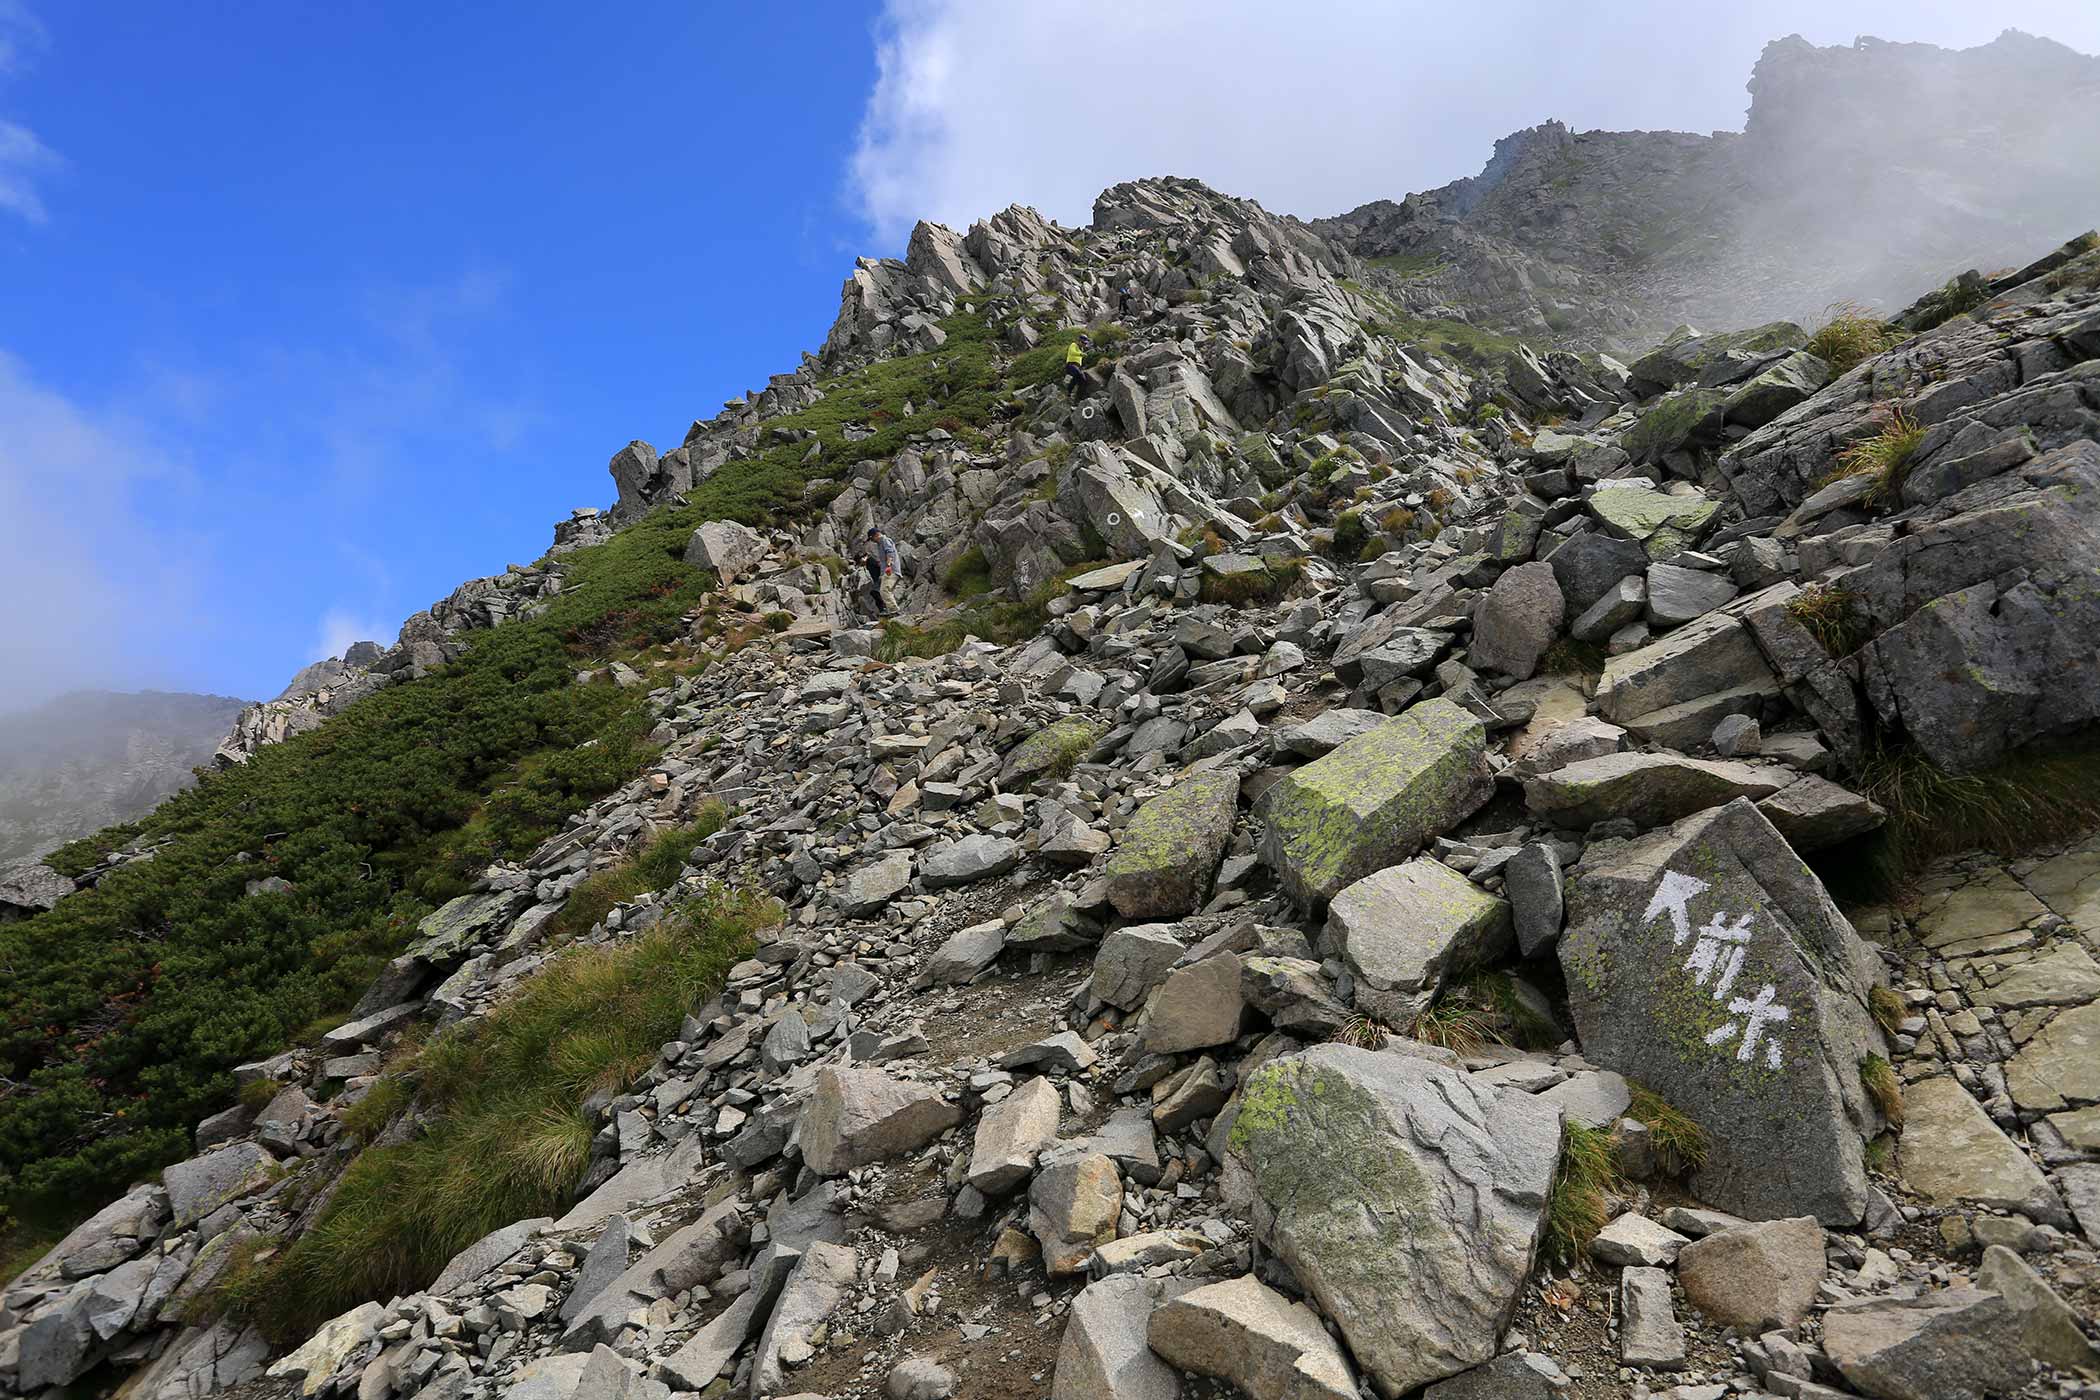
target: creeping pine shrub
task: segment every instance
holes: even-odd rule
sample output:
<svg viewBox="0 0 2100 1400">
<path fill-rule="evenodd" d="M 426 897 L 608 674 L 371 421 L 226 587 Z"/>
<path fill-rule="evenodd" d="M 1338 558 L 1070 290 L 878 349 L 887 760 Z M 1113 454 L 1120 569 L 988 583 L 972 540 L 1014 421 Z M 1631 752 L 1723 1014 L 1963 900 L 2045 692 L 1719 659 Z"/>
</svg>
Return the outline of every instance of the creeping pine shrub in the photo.
<svg viewBox="0 0 2100 1400">
<path fill-rule="evenodd" d="M 624 943 L 570 950 L 558 956 L 492 1015 L 439 1035 L 404 1070 L 424 1119 L 421 1135 L 401 1145 L 367 1148 L 354 1159 L 313 1227 L 270 1265 L 266 1279 L 242 1290 L 243 1317 L 283 1343 L 303 1338 L 322 1322 L 361 1302 L 409 1293 L 427 1285 L 453 1254 L 504 1223 L 561 1211 L 588 1164 L 595 1125 L 582 1106 L 594 1094 L 621 1090 L 650 1065 L 695 1002 L 717 990 L 759 930 L 777 922 L 778 908 L 768 900 L 715 888 L 645 934 Z"/>
</svg>

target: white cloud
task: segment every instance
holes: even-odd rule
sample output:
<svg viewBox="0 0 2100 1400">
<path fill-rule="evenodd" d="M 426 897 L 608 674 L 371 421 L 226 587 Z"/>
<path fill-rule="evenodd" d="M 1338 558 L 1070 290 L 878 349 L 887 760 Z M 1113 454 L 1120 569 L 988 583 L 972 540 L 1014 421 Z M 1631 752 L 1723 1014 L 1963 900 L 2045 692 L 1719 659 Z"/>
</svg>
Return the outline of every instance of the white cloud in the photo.
<svg viewBox="0 0 2100 1400">
<path fill-rule="evenodd" d="M 48 214 L 34 181 L 60 167 L 64 161 L 28 127 L 0 116 L 0 209 L 37 225 L 47 222 Z M 21 0 L 0 0 L 0 78 L 19 74 L 48 42 L 47 32 Z"/>
<path fill-rule="evenodd" d="M 1262 0 L 1065 0 L 1055 5 L 982 4 L 972 0 L 890 0 L 876 34 L 878 69 L 849 173 L 850 194 L 878 237 L 894 248 L 918 217 L 960 226 L 1018 201 L 1069 224 L 1087 221 L 1095 194 L 1115 182 L 1152 175 L 1190 175 L 1279 211 L 1317 217 L 1476 174 L 1500 135 L 1555 117 L 1578 129 L 1739 129 L 1748 99 L 1743 87 L 1763 43 L 1795 31 L 1820 44 L 1846 43 L 1860 33 L 1962 46 L 1986 42 L 2007 24 L 2100 52 L 2100 7 L 2078 0 L 1779 0 L 1756 6 L 1686 7 L 1677 0 L 1627 0 L 1609 7 L 1568 7 L 1563 0 L 1512 0 L 1468 7 L 1412 0 L 1312 0 L 1287 7 Z"/>
<path fill-rule="evenodd" d="M 312 648 L 316 659 L 340 658 L 352 644 L 362 641 L 377 641 L 383 646 L 392 644 L 399 629 L 399 622 L 388 622 L 346 607 L 328 609 L 321 620 L 316 640 Z"/>
<path fill-rule="evenodd" d="M 29 704 L 78 686 L 163 684 L 178 671 L 177 658 L 196 631 L 198 591 L 210 568 L 209 549 L 197 538 L 151 524 L 141 508 L 192 488 L 190 475 L 157 448 L 148 424 L 82 406 L 34 380 L 20 360 L 0 350 L 0 597 L 8 600 L 7 621 L 0 629 L 0 709 Z"/>
</svg>

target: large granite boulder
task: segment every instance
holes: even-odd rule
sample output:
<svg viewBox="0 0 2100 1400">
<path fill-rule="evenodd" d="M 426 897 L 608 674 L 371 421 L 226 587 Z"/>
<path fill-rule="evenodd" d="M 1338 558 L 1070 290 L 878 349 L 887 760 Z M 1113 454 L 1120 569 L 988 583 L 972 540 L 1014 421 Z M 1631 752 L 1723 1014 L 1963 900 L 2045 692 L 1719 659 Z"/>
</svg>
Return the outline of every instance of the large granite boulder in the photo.
<svg viewBox="0 0 2100 1400">
<path fill-rule="evenodd" d="M 1505 957 L 1515 950 L 1511 906 L 1432 857 L 1422 856 L 1364 877 L 1341 890 L 1331 902 L 1319 945 L 1321 955 L 1344 962 L 1354 978 L 1356 1007 L 1388 1025 L 1403 1029 L 1448 980 Z"/>
<path fill-rule="evenodd" d="M 831 1176 L 918 1148 L 961 1121 L 961 1109 L 945 1101 L 937 1090 L 889 1077 L 880 1070 L 827 1067 L 820 1071 L 797 1128 L 805 1164 L 819 1176 Z"/>
<path fill-rule="evenodd" d="M 1141 806 L 1124 829 L 1116 849 L 1105 867 L 1109 899 L 1119 914 L 1130 919 L 1175 919 L 1196 912 L 1207 896 L 1213 874 L 1232 833 L 1240 784 L 1236 770 L 1206 772 L 1182 781 Z"/>
<path fill-rule="evenodd" d="M 2023 1349 L 2021 1320 L 2015 1305 L 2001 1294 L 1973 1288 L 1943 1289 L 1916 1297 L 1859 1300 L 1830 1308 L 1824 1316 L 1824 1350 L 1849 1384 L 1877 1400 L 1980 1400 L 2019 1392 L 2030 1378 L 2030 1362 Z"/>
<path fill-rule="evenodd" d="M 724 587 L 753 573 L 764 558 L 767 546 L 765 537 L 752 528 L 727 520 L 707 521 L 695 529 L 685 550 L 684 561 L 693 567 L 713 570 Z"/>
<path fill-rule="evenodd" d="M 1480 670 L 1498 672 L 1519 680 L 1527 679 L 1535 672 L 1540 659 L 1557 638 L 1565 618 L 1565 601 L 1551 563 L 1531 562 L 1509 569 L 1501 575 L 1476 605 L 1469 664 Z"/>
<path fill-rule="evenodd" d="M 1407 1056 L 1329 1043 L 1263 1063 L 1246 1081 L 1226 1138 L 1227 1196 L 1245 1203 L 1260 1242 L 1279 1256 L 1333 1322 L 1381 1395 L 1396 1396 L 1493 1358 L 1533 1264 L 1563 1135 L 1559 1111 L 1521 1092 L 1502 1093 L 1462 1073 Z"/>
<path fill-rule="evenodd" d="M 1592 1061 L 1636 1078 L 1703 1126 L 1710 1144 L 1706 1165 L 1691 1182 L 1698 1199 L 1741 1216 L 1760 1219 L 1810 1214 L 1835 1227 L 1856 1225 L 1867 1203 L 1862 1133 L 1875 1121 L 1858 1078 L 1861 1059 L 1886 1047 L 1867 1009 L 1867 992 L 1882 977 L 1879 961 L 1838 911 L 1821 884 L 1750 801 L 1741 799 L 1634 840 L 1593 844 L 1569 879 L 1569 927 L 1559 951 L 1583 1053 Z"/>
<path fill-rule="evenodd" d="M 1424 702 L 1277 781 L 1265 797 L 1263 811 L 1267 826 L 1259 852 L 1294 898 L 1308 904 L 1323 905 L 1350 882 L 1403 860 L 1485 804 L 1494 788 L 1485 755 L 1486 733 L 1479 720 L 1451 701 L 1440 698 Z"/>
</svg>

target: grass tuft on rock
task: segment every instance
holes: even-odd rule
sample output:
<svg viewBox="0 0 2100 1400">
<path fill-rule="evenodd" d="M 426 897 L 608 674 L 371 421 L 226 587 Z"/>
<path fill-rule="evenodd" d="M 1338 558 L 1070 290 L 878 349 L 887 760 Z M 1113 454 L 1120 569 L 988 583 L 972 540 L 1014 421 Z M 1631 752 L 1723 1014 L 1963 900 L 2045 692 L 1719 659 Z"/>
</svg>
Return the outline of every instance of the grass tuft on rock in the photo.
<svg viewBox="0 0 2100 1400">
<path fill-rule="evenodd" d="M 1658 1165 L 1665 1174 L 1674 1178 L 1683 1178 L 1703 1167 L 1708 1153 L 1708 1135 L 1698 1122 L 1645 1087 L 1634 1085 L 1632 1089 L 1632 1102 L 1627 1115 L 1648 1127 Z"/>
<path fill-rule="evenodd" d="M 1903 484 L 1912 457 L 1925 435 L 1925 427 L 1916 423 L 1900 407 L 1890 410 L 1880 431 L 1873 436 L 1852 444 L 1840 452 L 1830 480 L 1862 476 L 1871 478 L 1872 484 L 1864 499 L 1867 504 L 1879 507 L 1891 506 L 1899 501 Z"/>
<path fill-rule="evenodd" d="M 1859 1071 L 1862 1086 L 1873 1100 L 1891 1127 L 1900 1130 L 1904 1124 L 1905 1108 L 1903 1089 L 1899 1078 L 1890 1062 L 1878 1055 L 1870 1055 L 1861 1061 Z"/>
<path fill-rule="evenodd" d="M 1885 1035 L 1893 1038 L 1897 1034 L 1907 1012 L 1902 999 L 1893 989 L 1882 985 L 1875 985 L 1869 989 L 1868 1000 L 1870 1014 Z"/>
<path fill-rule="evenodd" d="M 1870 627 L 1862 611 L 1855 606 L 1853 596 L 1844 588 L 1823 584 L 1815 584 L 1803 589 L 1785 604 L 1785 612 L 1804 627 L 1827 653 L 1836 658 L 1849 657 L 1870 639 Z"/>
<path fill-rule="evenodd" d="M 1238 606 L 1251 604 L 1274 605 L 1283 599 L 1302 574 L 1304 561 L 1301 557 L 1267 561 L 1261 570 L 1222 575 L 1205 572 L 1199 590 L 1200 601 Z"/>
<path fill-rule="evenodd" d="M 772 901 L 715 887 L 639 938 L 608 946 L 572 949 L 558 956 L 492 1015 L 435 1038 L 399 1074 L 424 1120 L 420 1134 L 404 1144 L 367 1148 L 353 1160 L 314 1226 L 269 1266 L 266 1278 L 242 1290 L 243 1316 L 281 1344 L 302 1339 L 321 1323 L 362 1301 L 406 1294 L 427 1285 L 453 1254 L 504 1223 L 564 1209 L 587 1164 L 594 1125 L 582 1106 L 593 1094 L 621 1090 L 648 1067 L 697 1001 L 721 988 L 729 968 L 753 946 L 754 934 L 779 919 Z"/>
<path fill-rule="evenodd" d="M 590 876 L 572 890 L 559 913 L 548 922 L 546 930 L 549 941 L 558 944 L 583 935 L 605 918 L 615 905 L 669 888 L 675 882 L 692 850 L 727 824 L 729 809 L 717 799 L 702 803 L 691 823 L 657 833 L 635 856 Z"/>
<path fill-rule="evenodd" d="M 1805 348 L 1829 364 L 1834 374 L 1841 375 L 1866 360 L 1891 348 L 1904 338 L 1904 333 L 1851 302 L 1841 302 L 1829 308 L 1829 320 L 1810 337 Z"/>
<path fill-rule="evenodd" d="M 1418 1013 L 1403 1034 L 1425 1044 L 1443 1047 L 1461 1056 L 1477 1054 L 1496 1038 L 1497 1028 L 1491 1015 L 1461 992 L 1446 996 Z"/>
<path fill-rule="evenodd" d="M 2009 858 L 2065 842 L 2100 828 L 2100 737 L 2090 735 L 2048 746 L 2033 746 L 1985 773 L 1949 775 L 1909 744 L 1887 740 L 1871 744 L 1863 757 L 1857 790 L 1886 810 L 1887 820 L 1875 832 L 1816 853 L 1813 865 L 1844 904 L 1882 903 L 1903 893 L 1923 869 L 1940 857 L 1980 848 Z"/>
<path fill-rule="evenodd" d="M 1616 1142 L 1610 1130 L 1569 1124 L 1548 1201 L 1546 1228 L 1540 1251 L 1541 1260 L 1551 1266 L 1566 1267 L 1573 1264 L 1609 1218 L 1609 1196 L 1623 1188 L 1616 1164 Z"/>
<path fill-rule="evenodd" d="M 1367 1050 L 1383 1050 L 1389 1032 L 1387 1028 L 1367 1015 L 1353 1012 L 1330 1037 L 1331 1041 Z"/>
</svg>

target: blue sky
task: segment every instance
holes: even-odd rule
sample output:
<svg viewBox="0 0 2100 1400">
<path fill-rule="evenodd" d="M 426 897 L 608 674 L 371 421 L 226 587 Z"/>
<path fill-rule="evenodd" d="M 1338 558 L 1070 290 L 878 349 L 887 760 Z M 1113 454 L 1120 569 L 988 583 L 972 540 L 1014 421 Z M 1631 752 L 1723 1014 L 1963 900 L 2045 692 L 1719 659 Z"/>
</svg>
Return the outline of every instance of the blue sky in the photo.
<svg viewBox="0 0 2100 1400">
<path fill-rule="evenodd" d="M 616 6 L 202 0 L 185 6 L 92 0 L 0 0 L 0 631 L 0 710 L 80 683 L 273 695 L 297 667 L 364 635 L 390 642 L 401 619 L 470 578 L 537 557 L 570 507 L 610 502 L 605 460 L 632 436 L 671 447 L 689 424 L 822 342 L 853 255 L 897 252 L 918 213 L 962 224 L 1016 201 L 1078 223 L 1103 185 L 1146 174 L 1192 174 L 1290 213 L 1321 215 L 1476 172 L 1498 135 L 1552 116 L 1582 127 L 1738 128 L 1757 50 L 1791 30 L 1827 45 L 1862 32 L 1962 46 L 2012 24 L 2100 52 L 2100 7 L 2083 0 L 1792 0 L 1688 14 L 1677 0 L 1623 0 L 1570 23 L 1562 0 L 1511 0 L 1486 6 L 1334 0 L 1303 8 L 1207 0 L 1073 0 L 1033 7 L 951 0 L 725 5 L 639 0 Z"/>
<path fill-rule="evenodd" d="M 428 4 L 8 5 L 0 6 L 13 57 L 0 81 L 0 114 L 53 154 L 0 186 L 0 433 L 38 456 L 20 496 L 63 494 L 75 508 L 8 543 L 17 568 L 43 555 L 32 612 L 68 620 L 15 684 L 34 687 L 35 673 L 269 695 L 327 644 L 380 634 L 468 577 L 536 557 L 569 507 L 609 501 L 605 459 L 631 436 L 673 446 L 688 424 L 822 340 L 853 248 L 839 179 L 874 72 L 869 10 L 843 3 L 764 7 L 506 5 L 469 20 Z"/>
</svg>

